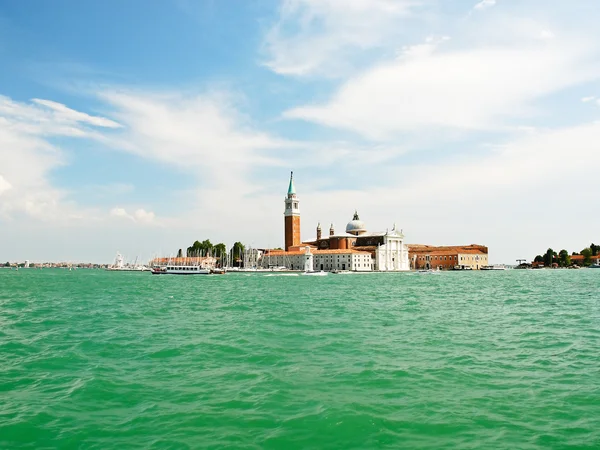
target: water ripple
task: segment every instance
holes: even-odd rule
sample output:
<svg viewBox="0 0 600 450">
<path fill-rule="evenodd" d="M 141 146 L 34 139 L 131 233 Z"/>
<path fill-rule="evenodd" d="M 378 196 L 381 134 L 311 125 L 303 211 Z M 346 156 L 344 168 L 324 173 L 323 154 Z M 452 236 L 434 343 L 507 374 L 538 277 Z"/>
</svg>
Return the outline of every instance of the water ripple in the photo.
<svg viewBox="0 0 600 450">
<path fill-rule="evenodd" d="M 407 274 L 376 274 L 365 276 L 294 277 L 232 274 L 220 277 L 155 277 L 145 274 L 92 271 L 0 271 L 0 448 L 166 448 L 175 449 L 208 448 L 285 449 L 302 448 L 600 448 L 600 295 L 600 271 L 514 271 L 487 273 L 443 273 L 432 278 Z"/>
</svg>

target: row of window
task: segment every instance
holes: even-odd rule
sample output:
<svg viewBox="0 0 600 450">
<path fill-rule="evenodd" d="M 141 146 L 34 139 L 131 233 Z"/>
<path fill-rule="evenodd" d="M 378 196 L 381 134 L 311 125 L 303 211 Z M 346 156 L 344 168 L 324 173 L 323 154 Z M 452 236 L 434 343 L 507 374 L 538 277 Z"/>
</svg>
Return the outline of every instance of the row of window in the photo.
<svg viewBox="0 0 600 450">
<path fill-rule="evenodd" d="M 457 256 L 455 255 L 453 256 L 422 256 L 418 257 L 418 260 L 424 261 L 425 260 L 441 260 L 439 261 L 446 260 L 455 261 L 457 260 Z M 468 260 L 479 260 L 480 258 L 478 255 L 476 256 L 461 256 L 460 259 L 461 261 Z M 485 256 L 482 256 L 481 259 L 485 260 Z"/>
</svg>

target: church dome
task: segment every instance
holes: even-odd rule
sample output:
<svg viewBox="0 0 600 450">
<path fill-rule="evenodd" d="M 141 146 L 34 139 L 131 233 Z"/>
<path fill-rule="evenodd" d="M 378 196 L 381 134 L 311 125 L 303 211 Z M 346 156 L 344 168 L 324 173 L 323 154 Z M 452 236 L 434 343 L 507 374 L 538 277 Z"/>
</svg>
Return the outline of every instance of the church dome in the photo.
<svg viewBox="0 0 600 450">
<path fill-rule="evenodd" d="M 367 231 L 364 222 L 360 220 L 358 215 L 356 211 L 355 213 L 352 220 L 347 224 L 346 229 L 346 233 L 357 235 L 365 233 Z"/>
</svg>

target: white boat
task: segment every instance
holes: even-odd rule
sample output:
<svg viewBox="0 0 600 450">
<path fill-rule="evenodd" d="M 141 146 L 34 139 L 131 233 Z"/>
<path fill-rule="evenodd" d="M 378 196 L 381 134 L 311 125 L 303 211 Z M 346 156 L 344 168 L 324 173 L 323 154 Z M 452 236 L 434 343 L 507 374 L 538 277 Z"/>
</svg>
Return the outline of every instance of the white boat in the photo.
<svg viewBox="0 0 600 450">
<path fill-rule="evenodd" d="M 593 264 L 589 266 L 589 268 L 600 269 L 600 264 Z"/>
<path fill-rule="evenodd" d="M 506 267 L 502 265 L 486 265 L 488 266 L 483 266 L 479 269 L 482 270 L 506 270 Z"/>
<path fill-rule="evenodd" d="M 163 270 L 162 274 L 187 275 L 207 275 L 211 274 L 211 270 L 203 267 L 199 265 L 174 265 L 168 264 Z"/>
<path fill-rule="evenodd" d="M 314 271 L 310 272 L 306 271 L 308 272 L 302 272 L 301 275 L 310 276 L 324 276 L 328 275 L 328 272 L 322 271 Z"/>
</svg>

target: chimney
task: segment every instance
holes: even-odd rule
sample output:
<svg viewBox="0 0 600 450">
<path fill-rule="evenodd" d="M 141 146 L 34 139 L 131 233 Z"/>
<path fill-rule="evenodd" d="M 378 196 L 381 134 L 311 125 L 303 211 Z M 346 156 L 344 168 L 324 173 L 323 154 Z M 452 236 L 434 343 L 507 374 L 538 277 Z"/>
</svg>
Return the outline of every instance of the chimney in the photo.
<svg viewBox="0 0 600 450">
<path fill-rule="evenodd" d="M 335 234 L 334 229 L 334 228 L 333 224 L 331 224 L 329 232 L 330 236 L 333 236 Z"/>
<path fill-rule="evenodd" d="M 319 223 L 316 230 L 316 235 L 317 240 L 320 240 L 322 236 L 322 232 L 320 223 Z"/>
</svg>

